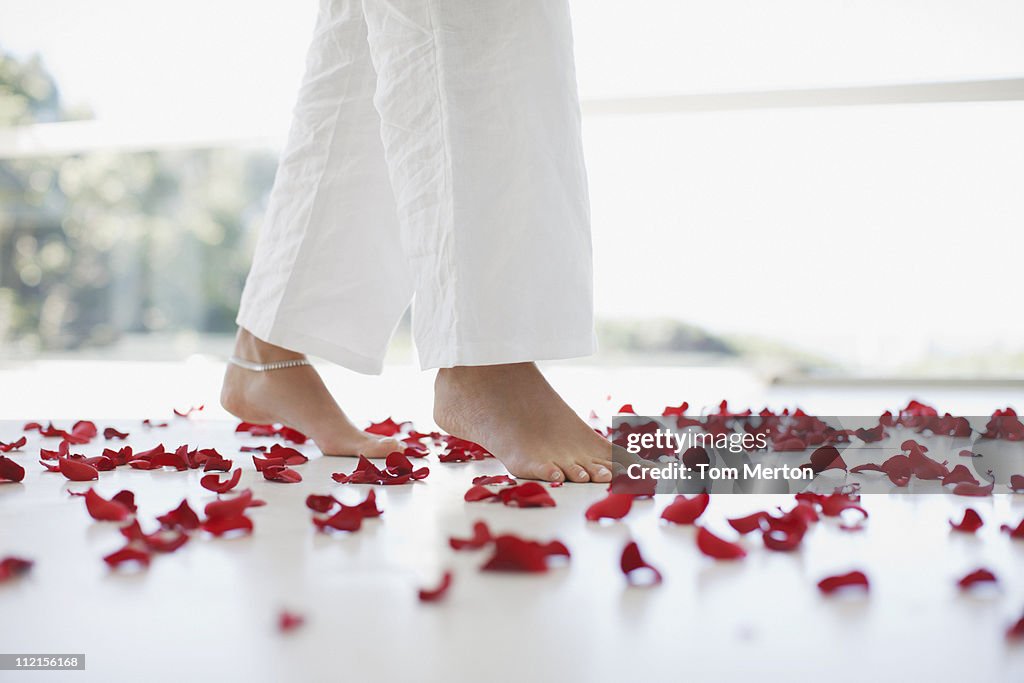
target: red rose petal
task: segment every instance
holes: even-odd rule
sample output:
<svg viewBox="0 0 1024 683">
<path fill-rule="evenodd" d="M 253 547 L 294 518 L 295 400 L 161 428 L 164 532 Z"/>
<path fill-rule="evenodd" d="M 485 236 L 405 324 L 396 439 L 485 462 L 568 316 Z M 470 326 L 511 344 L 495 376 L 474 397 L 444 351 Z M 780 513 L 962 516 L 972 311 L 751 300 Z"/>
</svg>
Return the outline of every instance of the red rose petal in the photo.
<svg viewBox="0 0 1024 683">
<path fill-rule="evenodd" d="M 278 630 L 284 633 L 291 632 L 302 626 L 305 622 L 304 616 L 286 610 L 282 610 L 278 617 Z"/>
<path fill-rule="evenodd" d="M 340 504 L 333 496 L 327 495 L 310 494 L 306 500 L 306 506 L 312 511 L 323 514 L 329 512 L 336 506 Z"/>
<path fill-rule="evenodd" d="M 104 499 L 91 488 L 86 491 L 84 495 L 87 511 L 93 519 L 100 521 L 111 521 L 120 522 L 127 518 L 132 512 L 122 503 L 111 500 Z"/>
<path fill-rule="evenodd" d="M 135 497 L 133 492 L 128 490 L 121 490 L 110 499 L 125 506 L 129 511 L 133 513 L 137 512 L 137 507 L 135 503 Z"/>
<path fill-rule="evenodd" d="M 1024 492 L 1024 475 L 1016 474 L 1010 477 L 1009 487 L 1012 491 L 1016 493 L 1020 493 Z"/>
<path fill-rule="evenodd" d="M 710 496 L 706 493 L 701 493 L 689 498 L 678 494 L 672 502 L 662 511 L 661 518 L 673 523 L 685 525 L 694 523 L 705 511 L 710 501 Z"/>
<path fill-rule="evenodd" d="M 547 557 L 549 553 L 547 547 L 536 542 L 528 540 L 509 534 L 505 534 L 494 538 L 494 552 L 490 559 L 480 568 L 484 571 L 506 571 L 536 573 L 548 571 Z"/>
<path fill-rule="evenodd" d="M 964 465 L 958 463 L 947 475 L 942 478 L 942 485 L 958 484 L 965 482 L 977 485 L 979 482 Z"/>
<path fill-rule="evenodd" d="M 631 541 L 623 549 L 620 560 L 620 567 L 630 585 L 656 585 L 662 583 L 662 576 L 659 570 L 645 561 L 641 554 L 636 542 Z M 637 577 L 649 573 L 650 580 L 641 583 Z M 648 570 L 647 572 L 638 572 L 643 569 Z"/>
<path fill-rule="evenodd" d="M 353 506 L 344 505 L 331 498 L 335 503 L 341 506 L 340 510 L 327 518 L 313 518 L 314 525 L 321 531 L 329 529 L 351 532 L 358 531 L 361 527 L 362 521 L 367 518 L 379 517 L 383 512 L 377 507 L 375 491 L 370 490 L 362 502 Z M 329 496 L 310 496 L 307 500 L 307 506 L 315 510 L 310 502 L 329 511 L 334 507 L 326 507 L 326 500 Z"/>
<path fill-rule="evenodd" d="M 33 565 L 32 561 L 17 557 L 11 556 L 0 559 L 0 583 L 3 583 L 28 573 Z"/>
<path fill-rule="evenodd" d="M 464 500 L 467 502 L 477 502 L 489 499 L 497 499 L 498 495 L 481 485 L 473 485 L 464 495 Z"/>
<path fill-rule="evenodd" d="M 964 512 L 962 520 L 958 523 L 949 520 L 950 527 L 956 531 L 968 533 L 973 533 L 983 526 L 983 521 L 979 514 L 972 508 L 967 508 Z"/>
<path fill-rule="evenodd" d="M 187 418 L 194 412 L 198 412 L 204 410 L 204 405 L 189 407 L 187 410 L 181 411 L 177 409 L 173 409 L 174 414 L 179 417 L 183 417 Z"/>
<path fill-rule="evenodd" d="M 517 484 L 516 480 L 507 475 L 484 475 L 473 478 L 472 484 L 484 486 L 489 485 L 499 485 L 504 484 L 515 485 Z"/>
<path fill-rule="evenodd" d="M 165 428 L 169 426 L 168 423 L 157 423 L 152 420 L 147 418 L 142 421 L 143 426 L 150 428 Z"/>
<path fill-rule="evenodd" d="M 961 590 L 965 590 L 969 589 L 978 583 L 993 583 L 997 582 L 997 577 L 989 570 L 984 568 L 980 568 L 969 573 L 957 581 L 957 584 Z"/>
<path fill-rule="evenodd" d="M 1011 527 L 1010 525 L 1004 524 L 1000 527 L 1001 531 L 1008 533 L 1012 539 L 1024 539 L 1024 518 L 1016 527 Z"/>
<path fill-rule="evenodd" d="M 636 415 L 635 411 L 631 403 L 628 403 L 623 405 L 618 409 L 617 414 L 629 414 Z"/>
<path fill-rule="evenodd" d="M 356 507 L 342 506 L 342 508 L 336 513 L 327 518 L 313 518 L 314 525 L 321 531 L 328 529 L 350 532 L 358 531 L 361 527 L 364 516 Z"/>
<path fill-rule="evenodd" d="M 815 474 L 831 469 L 847 470 L 848 468 L 839 451 L 833 446 L 827 445 L 820 447 L 813 452 L 810 459 L 810 464 L 812 469 Z"/>
<path fill-rule="evenodd" d="M 0 455 L 0 483 L 5 482 L 10 482 L 14 483 L 22 481 L 25 475 L 25 470 L 21 465 L 6 456 Z"/>
<path fill-rule="evenodd" d="M 621 519 L 627 515 L 631 509 L 633 501 L 633 496 L 629 494 L 609 493 L 605 498 L 596 502 L 589 506 L 585 513 L 585 518 L 590 521 L 596 521 L 602 519 Z"/>
<path fill-rule="evenodd" d="M 268 455 L 273 458 L 282 458 L 285 464 L 291 466 L 300 465 L 308 462 L 309 458 L 295 448 L 288 447 L 277 444 L 273 444 L 269 450 Z"/>
<path fill-rule="evenodd" d="M 1007 629 L 1006 638 L 1014 641 L 1024 639 L 1024 615 L 1019 620 L 1015 622 Z"/>
<path fill-rule="evenodd" d="M 744 517 L 728 519 L 728 523 L 739 533 L 743 535 L 750 533 L 761 528 L 761 521 L 769 517 L 768 513 L 761 511 Z"/>
<path fill-rule="evenodd" d="M 0 453 L 5 453 L 20 449 L 26 445 L 27 441 L 26 437 L 23 436 L 12 442 L 7 443 L 3 442 L 0 442 Z"/>
<path fill-rule="evenodd" d="M 486 523 L 482 521 L 476 521 L 473 526 L 473 536 L 467 539 L 461 539 L 453 537 L 449 537 L 449 544 L 452 549 L 457 550 L 475 550 L 483 547 L 492 541 L 493 537 Z"/>
<path fill-rule="evenodd" d="M 742 558 L 746 556 L 746 552 L 740 545 L 723 539 L 715 535 L 704 527 L 698 527 L 696 542 L 698 547 L 702 553 L 715 559 L 728 560 L 734 560 Z"/>
<path fill-rule="evenodd" d="M 74 460 L 68 457 L 59 458 L 58 465 L 59 471 L 68 479 L 74 481 L 88 481 L 97 480 L 99 476 L 98 470 L 93 466 L 83 462 Z"/>
<path fill-rule="evenodd" d="M 452 573 L 447 570 L 444 574 L 440 583 L 437 587 L 430 589 L 420 589 L 418 594 L 420 601 L 427 602 L 435 602 L 440 600 L 446 594 L 450 587 L 452 579 Z"/>
<path fill-rule="evenodd" d="M 992 495 L 994 488 L 994 483 L 984 486 L 967 482 L 956 484 L 952 492 L 955 495 L 975 497 L 984 497 Z"/>
<path fill-rule="evenodd" d="M 286 426 L 282 426 L 277 430 L 277 434 L 286 440 L 301 445 L 303 444 L 308 440 L 306 435 L 296 430 Z"/>
<path fill-rule="evenodd" d="M 183 500 L 179 506 L 173 510 L 156 518 L 166 529 L 191 530 L 199 528 L 200 522 L 198 515 L 192 509 L 188 504 L 187 500 Z"/>
<path fill-rule="evenodd" d="M 266 466 L 262 472 L 265 480 L 283 483 L 297 483 L 302 481 L 302 477 L 299 472 L 286 466 Z"/>
<path fill-rule="evenodd" d="M 253 531 L 253 524 L 250 518 L 242 514 L 234 516 L 210 518 L 201 524 L 202 529 L 218 537 L 233 531 L 241 531 L 245 536 Z"/>
<path fill-rule="evenodd" d="M 378 423 L 373 423 L 364 430 L 368 433 L 388 437 L 395 436 L 401 432 L 404 424 L 411 424 L 407 422 L 401 423 L 395 422 L 391 417 L 389 417 Z"/>
<path fill-rule="evenodd" d="M 525 508 L 542 507 L 553 507 L 557 504 L 545 488 L 537 482 L 528 482 L 504 488 L 498 491 L 497 495 L 501 502 L 508 506 Z"/>
<path fill-rule="evenodd" d="M 200 483 L 202 487 L 219 494 L 225 493 L 236 487 L 240 480 L 242 472 L 241 468 L 237 468 L 229 478 L 226 478 L 222 481 L 217 474 L 210 474 L 202 477 Z"/>
<path fill-rule="evenodd" d="M 123 548 L 104 557 L 103 560 L 112 568 L 117 568 L 126 563 L 135 562 L 144 567 L 148 567 L 150 563 L 150 556 L 147 551 L 137 548 L 129 544 Z"/>
<path fill-rule="evenodd" d="M 105 439 L 109 440 L 116 439 L 122 440 L 127 438 L 130 433 L 122 432 L 113 427 L 108 427 L 104 429 L 103 435 Z"/>
<path fill-rule="evenodd" d="M 818 582 L 818 587 L 821 592 L 825 594 L 831 594 L 842 588 L 849 587 L 859 587 L 869 591 L 870 585 L 867 576 L 862 572 L 858 570 L 854 570 L 849 573 L 827 577 Z"/>
</svg>

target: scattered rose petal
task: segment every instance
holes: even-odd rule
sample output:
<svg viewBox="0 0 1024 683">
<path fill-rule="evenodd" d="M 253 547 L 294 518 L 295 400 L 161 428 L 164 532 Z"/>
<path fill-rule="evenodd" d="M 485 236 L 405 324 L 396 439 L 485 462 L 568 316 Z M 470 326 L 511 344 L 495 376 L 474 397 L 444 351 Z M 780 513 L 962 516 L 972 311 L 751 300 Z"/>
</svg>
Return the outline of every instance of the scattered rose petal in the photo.
<svg viewBox="0 0 1024 683">
<path fill-rule="evenodd" d="M 0 455 L 0 483 L 9 482 L 13 483 L 20 482 L 24 479 L 25 471 L 21 465 L 6 456 Z"/>
<path fill-rule="evenodd" d="M 166 529 L 187 531 L 197 529 L 200 525 L 200 521 L 198 516 L 189 505 L 187 500 L 183 500 L 178 507 L 163 515 L 156 518 Z"/>
<path fill-rule="evenodd" d="M 278 616 L 278 630 L 283 633 L 291 632 L 302 626 L 305 622 L 304 616 L 283 609 Z"/>
<path fill-rule="evenodd" d="M 949 519 L 950 527 L 955 531 L 969 533 L 973 533 L 983 526 L 983 521 L 979 514 L 972 508 L 966 508 L 962 519 L 958 524 Z"/>
<path fill-rule="evenodd" d="M 503 488 L 498 491 L 497 496 L 504 505 L 508 506 L 525 508 L 542 507 L 556 507 L 556 502 L 542 485 L 537 482 L 527 482 L 522 484 Z"/>
<path fill-rule="evenodd" d="M 176 416 L 185 418 L 189 417 L 192 413 L 201 411 L 204 409 L 204 405 L 190 407 L 183 411 L 181 411 L 175 408 L 173 411 Z"/>
<path fill-rule="evenodd" d="M 302 477 L 299 472 L 283 465 L 272 465 L 264 468 L 262 474 L 266 480 L 283 483 L 297 483 L 302 481 Z"/>
<path fill-rule="evenodd" d="M 268 455 L 272 458 L 281 458 L 285 464 L 291 466 L 300 465 L 308 462 L 308 457 L 296 449 L 278 444 L 271 445 Z"/>
<path fill-rule="evenodd" d="M 98 470 L 91 465 L 68 457 L 63 457 L 58 460 L 58 469 L 66 478 L 72 481 L 88 481 L 97 480 L 99 476 Z"/>
<path fill-rule="evenodd" d="M 0 441 L 0 453 L 4 453 L 19 450 L 26 445 L 27 441 L 26 437 L 23 436 L 16 440 L 8 443 Z"/>
<path fill-rule="evenodd" d="M 815 474 L 819 474 L 824 471 L 831 469 L 847 470 L 848 468 L 839 451 L 834 446 L 828 445 L 820 447 L 813 452 L 810 459 L 810 466 Z"/>
<path fill-rule="evenodd" d="M 412 424 L 408 422 L 399 423 L 394 421 L 391 416 L 378 423 L 373 423 L 364 430 L 368 433 L 386 437 L 391 437 L 397 435 L 402 431 L 403 425 Z"/>
<path fill-rule="evenodd" d="M 548 557 L 554 555 L 568 555 L 568 551 L 563 544 L 559 543 L 542 544 L 510 534 L 504 534 L 494 538 L 494 552 L 490 559 L 480 568 L 484 571 L 506 571 L 536 573 L 548 571 Z"/>
<path fill-rule="evenodd" d="M 497 494 L 491 491 L 484 486 L 474 484 L 464 495 L 464 500 L 467 502 L 477 502 L 489 499 L 497 499 Z"/>
<path fill-rule="evenodd" d="M 1020 619 L 1009 626 L 1006 633 L 1006 638 L 1009 640 L 1016 641 L 1024 639 L 1024 615 Z"/>
<path fill-rule="evenodd" d="M 202 477 L 200 483 L 202 487 L 219 494 L 225 493 L 236 487 L 240 480 L 242 472 L 241 468 L 237 468 L 229 478 L 225 478 L 222 482 L 217 474 L 210 474 Z"/>
<path fill-rule="evenodd" d="M 989 570 L 984 568 L 980 568 L 969 573 L 957 581 L 957 584 L 961 590 L 967 590 L 979 583 L 997 583 L 997 577 Z"/>
<path fill-rule="evenodd" d="M 492 541 L 493 537 L 486 523 L 482 521 L 476 521 L 473 526 L 473 536 L 467 539 L 461 539 L 453 537 L 449 537 L 449 544 L 452 549 L 457 550 L 475 550 L 483 547 Z"/>
<path fill-rule="evenodd" d="M 234 531 L 241 531 L 243 536 L 251 533 L 253 529 L 253 524 L 250 518 L 242 514 L 229 517 L 219 517 L 208 519 L 201 524 L 201 528 L 211 534 L 218 537 Z"/>
<path fill-rule="evenodd" d="M 631 509 L 633 501 L 633 496 L 629 494 L 613 493 L 609 493 L 605 498 L 594 503 L 588 507 L 585 513 L 585 518 L 590 521 L 596 521 L 602 519 L 621 519 L 627 515 Z"/>
<path fill-rule="evenodd" d="M 728 523 L 739 533 L 744 535 L 760 529 L 762 521 L 770 516 L 767 512 L 760 511 L 744 517 L 727 519 Z"/>
<path fill-rule="evenodd" d="M 437 587 L 430 589 L 420 589 L 418 594 L 420 601 L 427 602 L 435 602 L 440 600 L 446 594 L 450 587 L 452 579 L 452 573 L 447 570 L 444 574 L 440 583 Z"/>
<path fill-rule="evenodd" d="M 129 511 L 133 513 L 137 512 L 137 507 L 135 501 L 135 497 L 133 492 L 129 490 L 121 490 L 111 498 L 111 500 L 119 503 L 126 507 Z"/>
<path fill-rule="evenodd" d="M 967 467 L 959 463 L 946 475 L 942 479 L 942 485 L 958 484 L 965 482 L 978 485 L 979 481 L 971 474 Z"/>
<path fill-rule="evenodd" d="M 86 491 L 84 495 L 86 507 L 89 514 L 93 519 L 100 521 L 111 521 L 120 522 L 127 518 L 131 513 L 128 507 L 117 501 L 104 499 L 91 488 Z"/>
<path fill-rule="evenodd" d="M 661 518 L 673 523 L 685 525 L 694 523 L 705 511 L 710 501 L 710 497 L 705 491 L 690 498 L 678 494 L 672 502 L 662 511 Z"/>
<path fill-rule="evenodd" d="M 29 572 L 33 565 L 32 561 L 17 557 L 11 556 L 7 556 L 0 560 L 0 583 L 4 583 Z"/>
<path fill-rule="evenodd" d="M 969 482 L 964 482 L 955 485 L 952 492 L 955 495 L 975 497 L 984 497 L 992 495 L 994 488 L 994 483 L 984 486 L 977 484 L 973 484 Z"/>
<path fill-rule="evenodd" d="M 636 542 L 631 541 L 623 549 L 620 560 L 620 567 L 630 585 L 656 585 L 662 583 L 662 576 L 659 570 L 645 561 L 641 554 Z M 642 582 L 637 578 L 643 575 L 648 575 L 650 580 Z M 639 570 L 647 570 L 646 573 Z"/>
<path fill-rule="evenodd" d="M 1016 539 L 1024 539 L 1024 518 L 1016 527 L 1005 524 L 1000 526 L 1001 531 L 1008 533 L 1011 538 Z"/>
<path fill-rule="evenodd" d="M 362 521 L 367 518 L 378 517 L 383 513 L 376 505 L 376 493 L 371 489 L 364 500 L 359 504 L 352 506 L 342 504 L 332 498 L 336 504 L 340 505 L 340 510 L 326 518 L 313 518 L 314 525 L 321 531 L 325 531 L 329 529 L 350 532 L 358 531 L 361 527 Z M 310 496 L 313 500 L 314 505 L 321 507 L 326 507 L 325 511 L 330 511 L 335 506 L 327 507 L 324 499 L 328 496 Z M 307 498 L 307 506 L 313 508 L 310 504 L 311 500 Z"/>
<path fill-rule="evenodd" d="M 1015 474 L 1010 477 L 1009 487 L 1011 491 L 1016 493 L 1020 493 L 1024 492 L 1024 475 L 1019 474 Z"/>
<path fill-rule="evenodd" d="M 704 527 L 698 527 L 696 540 L 697 546 L 700 550 L 704 554 L 715 559 L 728 560 L 734 560 L 742 558 L 746 556 L 746 552 L 740 545 L 723 539 L 715 535 Z"/>
<path fill-rule="evenodd" d="M 120 567 L 122 564 L 134 562 L 144 567 L 148 567 L 150 563 L 150 556 L 148 552 L 142 549 L 135 547 L 130 543 L 125 547 L 106 556 L 102 559 L 113 569 Z"/>
<path fill-rule="evenodd" d="M 848 573 L 827 577 L 818 582 L 818 587 L 821 592 L 825 594 L 831 594 L 842 588 L 849 587 L 856 587 L 863 588 L 866 592 L 870 587 L 869 580 L 865 574 L 857 569 Z"/>
<path fill-rule="evenodd" d="M 312 511 L 323 514 L 329 512 L 336 506 L 340 504 L 333 496 L 327 495 L 310 494 L 306 500 L 306 506 Z"/>
<path fill-rule="evenodd" d="M 507 475 L 484 475 L 473 478 L 472 484 L 484 486 L 489 485 L 499 485 L 504 484 L 515 485 L 517 484 L 516 480 Z"/>
<path fill-rule="evenodd" d="M 104 429 L 103 435 L 105 439 L 108 440 L 116 439 L 121 440 L 126 439 L 130 433 L 122 432 L 113 427 L 108 427 Z"/>
</svg>

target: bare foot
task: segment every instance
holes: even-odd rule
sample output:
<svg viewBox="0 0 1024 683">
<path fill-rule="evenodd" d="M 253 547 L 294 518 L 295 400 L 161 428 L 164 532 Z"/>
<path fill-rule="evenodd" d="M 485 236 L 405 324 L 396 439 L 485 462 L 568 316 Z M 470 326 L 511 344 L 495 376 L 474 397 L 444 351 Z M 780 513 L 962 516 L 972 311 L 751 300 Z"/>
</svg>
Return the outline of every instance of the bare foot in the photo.
<svg viewBox="0 0 1024 683">
<path fill-rule="evenodd" d="M 434 419 L 441 428 L 454 435 L 480 444 L 497 457 L 514 476 L 551 481 L 608 482 L 611 478 L 611 444 L 588 426 L 562 399 L 547 382 L 533 362 L 488 366 L 463 366 L 439 370 L 435 380 Z"/>
<path fill-rule="evenodd" d="M 251 371 L 228 363 L 221 394 L 221 404 L 230 413 L 244 421 L 260 424 L 279 423 L 289 426 L 309 436 L 325 455 L 364 455 L 370 458 L 380 458 L 404 448 L 399 440 L 367 434 L 352 423 L 334 400 L 313 366 L 303 366 L 260 372 Z M 261 341 L 244 329 L 239 329 L 234 355 L 245 360 L 261 363 L 304 358 L 301 354 Z"/>
</svg>

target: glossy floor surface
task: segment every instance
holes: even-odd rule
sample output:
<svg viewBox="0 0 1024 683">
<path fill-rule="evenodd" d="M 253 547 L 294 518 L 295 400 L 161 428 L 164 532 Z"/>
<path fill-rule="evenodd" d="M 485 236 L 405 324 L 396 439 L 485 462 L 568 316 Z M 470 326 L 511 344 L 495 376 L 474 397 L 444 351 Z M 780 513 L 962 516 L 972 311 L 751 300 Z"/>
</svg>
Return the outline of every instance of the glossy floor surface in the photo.
<svg viewBox="0 0 1024 683">
<path fill-rule="evenodd" d="M 383 515 L 353 534 L 331 536 L 315 531 L 305 496 L 332 493 L 348 504 L 363 499 L 368 486 L 336 484 L 329 475 L 355 467 L 352 459 L 322 458 L 309 446 L 300 484 L 265 482 L 239 446 L 275 443 L 273 439 L 240 436 L 214 404 L 221 365 L 201 360 L 190 364 L 47 364 L 0 369 L 0 442 L 19 437 L 24 421 L 55 419 L 61 427 L 84 417 L 131 433 L 127 442 L 139 450 L 159 444 L 213 447 L 244 468 L 241 482 L 267 505 L 252 509 L 253 535 L 221 540 L 200 532 L 175 553 L 155 556 L 148 570 L 111 572 L 100 558 L 123 545 L 116 524 L 92 521 L 81 498 L 68 495 L 90 487 L 42 470 L 37 449 L 57 444 L 33 434 L 24 450 L 8 454 L 29 472 L 21 484 L 0 484 L 0 556 L 19 555 L 36 561 L 29 575 L 0 585 L 0 653 L 86 653 L 86 672 L 0 672 L 0 680 L 205 681 L 535 681 L 874 680 L 1024 680 L 1024 647 L 1007 644 L 1004 630 L 1024 612 L 1024 545 L 998 529 L 1024 517 L 1024 495 L 963 499 L 946 496 L 871 496 L 864 501 L 871 517 L 862 532 L 844 532 L 830 519 L 815 526 L 795 553 L 770 552 L 752 537 L 742 541 L 750 554 L 736 563 L 715 562 L 696 550 L 693 528 L 667 526 L 658 519 L 667 498 L 638 502 L 624 521 L 587 523 L 582 512 L 605 493 L 603 485 L 568 485 L 550 490 L 558 506 L 528 510 L 462 500 L 474 476 L 503 472 L 496 460 L 446 465 L 429 456 L 430 477 L 413 485 L 376 488 Z M 564 365 L 548 373 L 577 409 L 605 416 L 628 400 L 642 413 L 687 400 L 698 407 L 728 397 L 736 407 L 797 405 L 824 413 L 875 414 L 906 402 L 908 389 L 783 391 L 766 388 L 741 372 L 720 370 L 609 370 Z M 356 420 L 365 423 L 393 415 L 429 431 L 430 376 L 399 367 L 376 379 L 328 370 L 327 380 Z M 534 576 L 479 571 L 491 551 L 453 552 L 447 538 L 468 536 L 475 520 L 485 520 L 495 531 L 564 542 L 573 554 L 568 564 Z M 120 469 L 102 474 L 94 489 L 105 497 L 127 488 L 135 493 L 144 528 L 186 497 L 197 511 L 216 497 L 198 484 L 203 473 Z M 791 503 L 792 497 L 716 496 L 701 520 L 713 531 L 733 538 L 724 518 Z M 975 414 L 1014 402 L 1009 392 L 981 389 L 915 393 L 948 411 Z M 661 570 L 665 582 L 652 588 L 628 587 L 619 568 L 620 552 L 629 539 L 637 540 L 646 559 Z M 870 594 L 823 597 L 815 586 L 820 578 L 852 569 L 865 570 L 872 582 Z M 985 566 L 1000 578 L 999 588 L 964 594 L 955 587 L 958 577 Z M 975 536 L 951 533 L 948 522 L 970 504 L 987 523 Z M 452 587 L 441 603 L 420 603 L 417 589 L 434 585 L 445 570 L 453 571 Z M 276 622 L 284 609 L 305 616 L 304 626 L 282 634 Z M 192 419 L 173 418 L 171 409 L 201 403 L 211 404 Z M 92 456 L 105 446 L 100 438 L 75 450 Z M 169 427 L 146 430 L 140 420 L 165 418 Z"/>
</svg>

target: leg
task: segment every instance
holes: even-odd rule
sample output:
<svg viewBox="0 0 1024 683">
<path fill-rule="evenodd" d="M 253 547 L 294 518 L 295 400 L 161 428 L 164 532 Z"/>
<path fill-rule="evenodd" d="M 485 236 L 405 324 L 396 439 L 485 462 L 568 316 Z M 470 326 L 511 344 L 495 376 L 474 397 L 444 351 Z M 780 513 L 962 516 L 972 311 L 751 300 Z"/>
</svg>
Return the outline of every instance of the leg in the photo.
<svg viewBox="0 0 1024 683">
<path fill-rule="evenodd" d="M 234 354 L 257 363 L 299 357 L 308 352 L 361 372 L 378 372 L 389 339 L 412 294 L 412 279 L 398 249 L 399 227 L 380 135 L 380 119 L 372 103 L 377 81 L 366 40 L 366 27 L 359 0 L 322 0 L 288 140 L 282 154 L 255 258 L 244 290 L 237 320 L 240 329 Z M 225 408 L 243 420 L 259 422 L 281 422 L 307 433 L 326 454 L 384 456 L 400 447 L 396 440 L 376 438 L 357 429 L 339 408 L 312 366 L 256 373 L 229 365 L 221 397 Z"/>
<path fill-rule="evenodd" d="M 378 75 L 376 104 L 406 251 L 416 276 L 414 331 L 422 366 L 437 368 L 435 415 L 442 428 L 486 446 L 516 475 L 536 478 L 609 481 L 610 445 L 586 426 L 551 388 L 530 361 L 586 355 L 593 351 L 592 286 L 588 196 L 582 150 L 568 3 L 563 0 L 388 0 L 364 0 L 370 49 Z"/>
<path fill-rule="evenodd" d="M 221 404 L 238 419 L 259 424 L 279 422 L 297 429 L 310 437 L 325 455 L 363 455 L 373 458 L 386 457 L 390 452 L 403 450 L 399 441 L 366 433 L 352 423 L 337 404 L 313 366 L 304 366 L 258 373 L 228 364 L 221 396 Z M 234 355 L 260 363 L 303 358 L 302 354 L 263 342 L 243 328 L 238 332 Z"/>
</svg>

